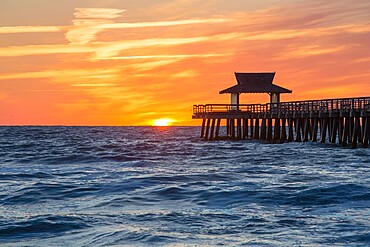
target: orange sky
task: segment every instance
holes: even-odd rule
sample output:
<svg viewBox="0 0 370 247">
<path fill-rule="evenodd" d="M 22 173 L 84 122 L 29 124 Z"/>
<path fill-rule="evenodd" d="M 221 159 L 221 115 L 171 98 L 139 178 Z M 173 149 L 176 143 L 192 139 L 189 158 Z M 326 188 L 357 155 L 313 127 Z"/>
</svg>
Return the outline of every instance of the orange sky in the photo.
<svg viewBox="0 0 370 247">
<path fill-rule="evenodd" d="M 192 104 L 211 103 L 229 103 L 229 95 L 218 95 L 219 91 L 235 84 L 233 71 L 246 72 L 276 71 L 275 83 L 293 90 L 292 95 L 282 95 L 282 101 L 309 99 L 362 96 L 370 96 L 370 4 L 369 0 L 343 1 L 308 0 L 304 1 L 282 0 L 249 1 L 241 0 L 76 0 L 52 1 L 48 0 L 0 0 L 0 125 L 150 125 L 154 119 L 167 118 L 176 120 L 175 125 L 198 125 L 199 121 L 191 120 Z M 242 95 L 242 103 L 267 102 L 267 94 Z"/>
</svg>

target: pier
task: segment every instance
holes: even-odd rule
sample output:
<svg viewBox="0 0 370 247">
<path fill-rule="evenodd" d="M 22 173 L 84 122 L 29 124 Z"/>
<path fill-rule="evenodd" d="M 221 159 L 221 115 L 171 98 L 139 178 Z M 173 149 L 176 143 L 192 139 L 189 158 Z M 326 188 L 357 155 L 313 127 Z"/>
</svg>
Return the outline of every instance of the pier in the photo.
<svg viewBox="0 0 370 247">
<path fill-rule="evenodd" d="M 193 119 L 202 119 L 202 124 L 200 137 L 206 140 L 217 140 L 226 138 L 236 140 L 265 140 L 272 143 L 319 141 L 323 143 L 335 143 L 354 148 L 360 146 L 365 148 L 369 147 L 370 127 L 370 97 L 311 100 L 287 102 L 280 102 L 280 93 L 291 93 L 292 91 L 273 84 L 272 83 L 275 73 L 235 73 L 238 84 L 219 93 L 231 93 L 231 104 L 206 104 L 193 106 Z M 270 103 L 262 104 L 239 104 L 239 97 L 240 93 L 268 93 L 270 97 Z M 226 136 L 220 136 L 220 125 L 226 125 Z"/>
</svg>

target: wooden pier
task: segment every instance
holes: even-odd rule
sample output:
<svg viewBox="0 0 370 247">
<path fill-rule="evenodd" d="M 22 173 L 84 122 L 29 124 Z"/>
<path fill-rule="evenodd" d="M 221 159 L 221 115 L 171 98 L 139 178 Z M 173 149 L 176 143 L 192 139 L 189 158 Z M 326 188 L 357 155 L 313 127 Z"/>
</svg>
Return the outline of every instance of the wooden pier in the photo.
<svg viewBox="0 0 370 247">
<path fill-rule="evenodd" d="M 353 148 L 360 146 L 367 148 L 369 146 L 370 130 L 370 97 L 362 97 L 360 98 L 347 98 L 284 102 L 273 102 L 265 104 L 239 104 L 238 99 L 230 104 L 216 104 L 194 105 L 193 110 L 193 119 L 202 119 L 202 126 L 200 136 L 206 140 L 215 140 L 228 138 L 235 140 L 244 140 L 248 139 L 261 140 L 265 140 L 274 143 L 317 141 L 324 143 L 328 142 L 333 143 L 338 143 L 344 146 L 350 145 Z M 226 136 L 220 136 L 220 130 L 221 125 L 226 125 Z"/>
</svg>

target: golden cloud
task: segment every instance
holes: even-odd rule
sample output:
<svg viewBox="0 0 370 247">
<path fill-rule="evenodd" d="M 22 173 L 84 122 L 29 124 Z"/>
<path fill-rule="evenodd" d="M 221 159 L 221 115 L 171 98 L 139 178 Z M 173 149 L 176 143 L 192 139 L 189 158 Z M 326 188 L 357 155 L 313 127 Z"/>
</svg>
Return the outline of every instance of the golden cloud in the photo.
<svg viewBox="0 0 370 247">
<path fill-rule="evenodd" d="M 51 32 L 60 32 L 62 29 L 62 27 L 56 26 L 15 26 L 13 27 L 0 27 L 0 34 L 6 34 L 25 33 L 32 33 Z"/>
<path fill-rule="evenodd" d="M 122 9 L 104 8 L 76 8 L 74 14 L 75 18 L 86 19 L 114 19 L 120 17 L 122 13 L 126 11 L 127 10 Z"/>
</svg>

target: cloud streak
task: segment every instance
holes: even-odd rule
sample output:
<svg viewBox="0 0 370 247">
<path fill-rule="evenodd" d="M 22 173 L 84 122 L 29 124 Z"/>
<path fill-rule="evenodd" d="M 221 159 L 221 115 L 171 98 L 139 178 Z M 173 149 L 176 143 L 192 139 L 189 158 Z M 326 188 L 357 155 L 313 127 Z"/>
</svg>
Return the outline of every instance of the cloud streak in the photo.
<svg viewBox="0 0 370 247">
<path fill-rule="evenodd" d="M 186 38 L 166 38 L 134 40 L 113 42 L 95 42 L 87 45 L 79 44 L 53 45 L 35 45 L 11 47 L 4 47 L 0 48 L 0 57 L 11 57 L 37 55 L 79 53 L 95 53 L 96 55 L 95 59 L 105 59 L 117 56 L 120 52 L 125 50 L 149 47 L 174 46 L 208 41 L 211 42 L 215 42 L 232 39 L 239 34 L 217 34 L 219 35 Z"/>
<path fill-rule="evenodd" d="M 223 57 L 232 55 L 232 53 L 223 53 L 219 54 L 185 54 L 165 55 L 154 55 L 134 56 L 120 56 L 103 58 L 99 58 L 96 60 L 127 60 L 146 59 L 159 59 L 178 58 L 200 58 L 219 57 Z"/>
<path fill-rule="evenodd" d="M 14 27 L 0 27 L 0 34 L 7 34 L 26 33 L 40 33 L 47 32 L 45 33 L 56 32 L 61 32 L 63 29 L 63 27 L 59 26 L 16 26 Z"/>
<path fill-rule="evenodd" d="M 53 70 L 45 71 L 31 72 L 7 74 L 0 74 L 0 80 L 18 79 L 22 79 L 29 78 L 29 79 L 36 78 L 59 78 L 65 81 L 74 80 L 82 78 L 92 79 L 93 77 L 97 78 L 98 77 L 110 78 L 115 76 L 120 70 L 119 68 L 109 69 L 103 69 L 101 68 L 97 70 L 70 69 L 62 70 Z"/>
<path fill-rule="evenodd" d="M 104 8 L 76 8 L 74 14 L 75 18 L 86 19 L 114 19 L 120 17 L 122 13 L 126 11 L 127 10 L 122 9 Z"/>
</svg>

